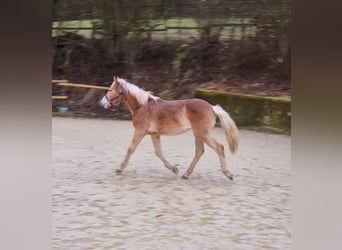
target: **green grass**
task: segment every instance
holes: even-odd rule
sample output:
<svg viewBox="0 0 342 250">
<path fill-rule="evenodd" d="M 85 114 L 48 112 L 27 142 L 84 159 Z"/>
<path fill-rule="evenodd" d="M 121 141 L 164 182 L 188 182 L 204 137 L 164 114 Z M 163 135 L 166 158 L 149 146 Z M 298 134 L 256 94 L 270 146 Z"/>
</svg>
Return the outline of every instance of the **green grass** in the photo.
<svg viewBox="0 0 342 250">
<path fill-rule="evenodd" d="M 152 33 L 156 39 L 179 38 L 179 35 L 191 37 L 199 37 L 199 31 L 200 23 L 196 20 L 192 18 L 171 18 L 166 20 L 161 19 L 151 20 L 149 25 L 156 29 L 168 29 L 165 31 L 156 31 Z M 64 32 L 72 32 L 83 36 L 87 38 L 91 37 L 93 32 L 94 24 L 99 27 L 101 27 L 102 20 L 98 19 L 91 20 L 77 20 L 58 22 L 52 22 L 52 37 L 60 35 Z M 225 20 L 217 20 L 213 23 L 240 24 L 246 24 L 250 23 L 250 19 L 228 18 Z M 232 33 L 233 27 L 226 26 L 221 33 L 223 37 L 224 36 L 228 36 Z M 242 37 L 243 33 L 240 27 L 235 27 L 235 32 L 234 36 L 238 39 Z M 249 34 L 254 34 L 255 32 L 254 27 L 250 27 L 245 30 Z M 195 28 L 193 29 L 171 29 L 174 27 Z M 67 29 L 63 32 L 63 28 Z M 101 36 L 97 36 L 97 38 L 101 38 Z M 59 27 L 59 30 L 55 29 Z"/>
<path fill-rule="evenodd" d="M 97 20 L 95 19 L 93 20 L 77 20 L 69 21 L 57 22 L 53 22 L 52 27 L 53 28 L 59 28 L 57 27 L 64 28 L 89 28 L 89 29 L 93 28 L 93 22 L 101 22 L 101 20 Z"/>
</svg>

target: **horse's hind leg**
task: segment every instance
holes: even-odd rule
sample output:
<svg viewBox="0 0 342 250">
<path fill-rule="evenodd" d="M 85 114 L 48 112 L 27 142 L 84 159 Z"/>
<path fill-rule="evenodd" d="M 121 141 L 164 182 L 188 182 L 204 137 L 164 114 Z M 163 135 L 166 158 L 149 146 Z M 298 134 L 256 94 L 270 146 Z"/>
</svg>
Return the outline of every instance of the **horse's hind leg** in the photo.
<svg viewBox="0 0 342 250">
<path fill-rule="evenodd" d="M 222 171 L 226 177 L 230 179 L 231 180 L 233 180 L 233 175 L 229 170 L 227 166 L 226 159 L 225 160 L 224 146 L 216 141 L 213 137 L 210 136 L 210 134 L 206 134 L 205 136 L 201 136 L 201 140 L 202 138 L 206 144 L 213 149 L 218 154 L 220 161 Z"/>
<path fill-rule="evenodd" d="M 129 159 L 135 150 L 138 145 L 141 141 L 145 135 L 145 134 L 138 131 L 135 131 L 132 141 L 127 151 L 126 155 L 124 159 L 120 165 L 120 166 L 116 171 L 118 174 L 122 172 L 127 165 L 129 160 Z"/>
<path fill-rule="evenodd" d="M 178 169 L 177 167 L 172 165 L 167 161 L 163 155 L 161 147 L 160 138 L 160 136 L 156 134 L 152 134 L 151 137 L 154 147 L 155 151 L 155 153 L 159 159 L 160 158 L 163 163 L 164 163 L 165 167 L 169 169 L 173 172 L 177 174 L 178 173 Z"/>
<path fill-rule="evenodd" d="M 195 156 L 190 164 L 190 165 L 186 171 L 183 175 L 182 178 L 187 179 L 192 173 L 196 165 L 203 154 L 204 152 L 204 145 L 203 141 L 199 139 L 199 138 L 195 136 L 195 143 L 196 147 Z"/>
</svg>

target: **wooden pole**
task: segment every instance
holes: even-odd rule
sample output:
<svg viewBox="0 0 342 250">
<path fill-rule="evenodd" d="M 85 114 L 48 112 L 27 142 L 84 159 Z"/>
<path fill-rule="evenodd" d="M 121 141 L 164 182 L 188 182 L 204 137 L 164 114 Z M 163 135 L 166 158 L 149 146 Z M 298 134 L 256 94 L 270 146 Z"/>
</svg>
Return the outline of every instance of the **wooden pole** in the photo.
<svg viewBox="0 0 342 250">
<path fill-rule="evenodd" d="M 67 96 L 52 96 L 52 99 L 66 99 L 69 97 Z"/>
<path fill-rule="evenodd" d="M 67 80 L 52 80 L 52 83 L 56 83 L 67 82 Z"/>
<path fill-rule="evenodd" d="M 75 87 L 84 88 L 88 88 L 102 90 L 108 90 L 109 88 L 110 87 L 100 86 L 93 85 L 79 84 L 63 82 L 61 82 L 56 85 L 63 86 Z"/>
</svg>

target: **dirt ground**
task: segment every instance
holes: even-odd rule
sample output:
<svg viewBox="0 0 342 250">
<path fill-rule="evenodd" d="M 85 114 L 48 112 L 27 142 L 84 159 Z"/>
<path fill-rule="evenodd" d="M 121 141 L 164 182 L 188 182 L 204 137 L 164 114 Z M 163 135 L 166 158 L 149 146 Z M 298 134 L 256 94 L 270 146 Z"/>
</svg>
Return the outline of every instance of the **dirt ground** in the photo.
<svg viewBox="0 0 342 250">
<path fill-rule="evenodd" d="M 130 142 L 133 131 L 131 121 L 52 117 L 52 184 L 52 249 L 236 249 L 291 249 L 291 236 L 290 179 L 291 171 L 290 160 L 291 138 L 287 136 L 240 130 L 240 145 L 237 154 L 233 155 L 226 151 L 229 165 L 235 176 L 234 182 L 230 182 L 221 172 L 217 155 L 206 146 L 206 151 L 189 179 L 184 181 L 181 177 L 194 155 L 194 140 L 191 132 L 177 136 L 162 137 L 162 144 L 165 156 L 171 163 L 179 164 L 179 174 L 175 175 L 163 166 L 161 162 L 154 154 L 151 138 L 145 138 L 135 152 L 126 170 L 120 175 L 116 175 L 114 171 L 122 159 Z M 213 132 L 215 138 L 227 147 L 221 128 L 215 128 Z"/>
</svg>

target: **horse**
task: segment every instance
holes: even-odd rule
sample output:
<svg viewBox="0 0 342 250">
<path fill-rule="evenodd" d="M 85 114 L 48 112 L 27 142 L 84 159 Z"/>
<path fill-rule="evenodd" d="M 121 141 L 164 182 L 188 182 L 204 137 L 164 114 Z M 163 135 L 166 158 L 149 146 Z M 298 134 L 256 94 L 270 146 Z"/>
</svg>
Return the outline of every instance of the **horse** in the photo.
<svg viewBox="0 0 342 250">
<path fill-rule="evenodd" d="M 118 174 L 122 173 L 126 167 L 132 154 L 138 145 L 146 135 L 150 135 L 152 140 L 156 156 L 162 161 L 166 168 L 167 168 L 177 175 L 179 171 L 176 165 L 172 165 L 165 158 L 162 152 L 160 137 L 162 135 L 177 135 L 192 130 L 195 140 L 195 155 L 192 161 L 182 177 L 187 180 L 192 173 L 197 163 L 204 152 L 204 143 L 214 150 L 218 155 L 220 162 L 222 173 L 233 182 L 233 175 L 228 168 L 225 157 L 224 146 L 218 142 L 212 137 L 211 132 L 216 123 L 216 118 L 218 117 L 230 149 L 231 153 L 235 153 L 238 147 L 238 129 L 234 121 L 226 111 L 219 105 L 214 106 L 203 100 L 195 98 L 179 100 L 165 100 L 151 94 L 153 93 L 144 90 L 136 85 L 114 75 L 112 84 L 100 101 L 100 105 L 106 109 L 110 109 L 123 103 L 127 106 L 132 116 L 132 121 L 135 128 L 133 138 L 124 158 L 116 172 Z"/>
</svg>

